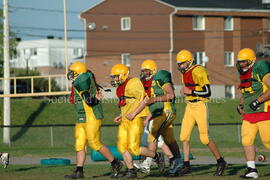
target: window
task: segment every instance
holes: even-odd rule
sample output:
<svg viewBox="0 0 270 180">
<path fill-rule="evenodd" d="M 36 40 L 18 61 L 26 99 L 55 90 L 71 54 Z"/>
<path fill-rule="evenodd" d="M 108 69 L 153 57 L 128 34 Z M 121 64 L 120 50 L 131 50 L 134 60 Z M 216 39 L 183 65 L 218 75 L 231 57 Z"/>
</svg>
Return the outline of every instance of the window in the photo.
<svg viewBox="0 0 270 180">
<path fill-rule="evenodd" d="M 31 56 L 33 56 L 37 55 L 37 48 L 32 48 L 30 49 L 31 53 L 30 51 Z"/>
<path fill-rule="evenodd" d="M 225 17 L 224 20 L 224 30 L 227 31 L 232 31 L 234 27 L 233 26 L 233 17 L 231 16 L 227 16 L 229 17 Z"/>
<path fill-rule="evenodd" d="M 58 68 L 60 68 L 60 69 L 64 67 L 62 63 L 60 61 L 58 64 Z"/>
<path fill-rule="evenodd" d="M 229 67 L 233 67 L 234 65 L 234 52 L 225 52 L 224 55 L 224 65 Z"/>
<path fill-rule="evenodd" d="M 29 49 L 23 49 L 23 55 L 29 54 Z"/>
<path fill-rule="evenodd" d="M 78 52 L 80 56 L 83 56 L 84 54 L 84 49 L 83 48 L 79 48 L 79 51 Z"/>
<path fill-rule="evenodd" d="M 74 57 L 78 57 L 83 56 L 83 48 L 75 48 L 74 47 L 73 52 Z"/>
<path fill-rule="evenodd" d="M 73 50 L 73 54 L 75 57 L 79 55 L 79 48 L 74 48 Z"/>
<path fill-rule="evenodd" d="M 227 98 L 234 99 L 235 97 L 235 87 L 232 85 L 225 85 L 225 98 Z"/>
<path fill-rule="evenodd" d="M 130 58 L 130 54 L 129 53 L 125 53 L 121 55 L 122 63 L 123 64 L 124 64 L 128 67 L 132 66 L 131 65 Z"/>
<path fill-rule="evenodd" d="M 31 55 L 32 56 L 31 52 L 32 54 L 32 50 L 30 49 L 23 49 L 23 53 L 22 53 L 25 59 L 30 59 Z"/>
<path fill-rule="evenodd" d="M 131 30 L 131 18 L 129 17 L 122 17 L 121 20 L 121 30 L 123 31 L 127 31 Z"/>
<path fill-rule="evenodd" d="M 193 16 L 192 21 L 193 30 L 205 30 L 205 17 L 203 16 Z"/>
<path fill-rule="evenodd" d="M 205 52 L 196 52 L 193 54 L 195 63 L 199 65 L 205 66 L 206 60 L 205 61 L 206 57 L 205 59 L 206 55 L 205 57 Z"/>
</svg>

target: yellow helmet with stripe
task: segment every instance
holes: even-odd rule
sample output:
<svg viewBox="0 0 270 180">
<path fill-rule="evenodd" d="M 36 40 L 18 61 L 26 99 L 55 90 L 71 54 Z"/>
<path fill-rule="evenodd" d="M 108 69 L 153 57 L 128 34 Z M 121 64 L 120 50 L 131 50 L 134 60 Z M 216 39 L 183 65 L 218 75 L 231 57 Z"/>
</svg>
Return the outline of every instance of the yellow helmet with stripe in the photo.
<svg viewBox="0 0 270 180">
<path fill-rule="evenodd" d="M 117 64 L 113 66 L 111 70 L 111 76 L 112 80 L 111 82 L 112 86 L 117 87 L 115 86 L 119 86 L 119 85 L 124 83 L 128 77 L 129 75 L 129 70 L 127 66 L 123 64 Z"/>
</svg>

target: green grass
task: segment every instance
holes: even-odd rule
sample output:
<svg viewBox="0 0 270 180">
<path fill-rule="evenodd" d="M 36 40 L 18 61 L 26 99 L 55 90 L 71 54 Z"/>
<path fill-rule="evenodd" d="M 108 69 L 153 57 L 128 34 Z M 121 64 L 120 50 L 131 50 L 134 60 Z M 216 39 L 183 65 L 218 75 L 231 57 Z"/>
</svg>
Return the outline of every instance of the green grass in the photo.
<svg viewBox="0 0 270 180">
<path fill-rule="evenodd" d="M 10 152 L 14 156 L 30 155 L 47 156 L 51 156 L 74 155 L 74 134 L 73 127 L 36 127 L 34 128 L 11 128 L 11 135 L 12 141 L 10 147 L 0 142 L 0 150 Z M 16 125 L 59 124 L 72 124 L 75 122 L 74 107 L 63 98 L 48 100 L 25 98 L 19 99 L 11 99 L 11 117 L 12 125 Z M 231 156 L 238 156 L 242 152 L 242 148 L 239 135 L 240 131 L 240 126 L 230 125 L 224 126 L 210 126 L 210 134 L 221 149 Z M 228 100 L 221 99 L 217 100 L 214 100 L 209 103 L 210 115 L 210 123 L 240 123 L 241 119 L 235 110 L 238 100 Z M 113 124 L 112 119 L 119 114 L 119 109 L 115 103 L 106 101 L 103 105 L 105 114 L 105 116 L 103 124 Z M 117 127 L 102 127 L 102 142 L 107 145 L 116 145 L 117 139 Z M 194 128 L 191 139 L 192 152 L 197 152 L 202 155 L 206 155 L 210 154 L 204 145 L 201 144 L 198 134 L 197 128 Z M 185 105 L 181 99 L 178 99 L 176 104 L 177 108 L 177 116 L 174 123 L 180 123 L 184 112 Z M 175 137 L 179 143 L 180 126 L 174 126 Z M 259 138 L 256 142 L 257 146 L 263 149 Z M 0 108 L 0 122 L 2 125 L 2 108 Z M 3 132 L 3 128 L 0 128 L 0 139 L 2 139 Z M 2 98 L 0 101 L 0 106 L 2 106 Z M 202 153 L 200 149 L 206 150 Z"/>
<path fill-rule="evenodd" d="M 74 105 L 68 103 L 68 99 L 61 97 L 57 99 L 33 99 L 29 98 L 13 99 L 11 101 L 11 117 L 12 125 L 33 124 L 66 124 L 75 123 Z M 240 123 L 241 119 L 236 111 L 236 107 L 238 103 L 238 100 L 214 99 L 209 102 L 209 112 L 210 116 L 209 123 Z M 116 103 L 111 100 L 106 100 L 103 104 L 103 108 L 105 113 L 104 124 L 112 124 L 113 117 L 117 116 L 120 112 L 118 107 Z M 184 112 L 185 104 L 182 99 L 177 99 L 177 116 L 174 123 L 180 123 L 182 119 Z M 3 122 L 3 108 L 0 108 L 0 124 L 4 123 Z M 0 99 L 0 107 L 3 107 L 3 99 Z"/>
<path fill-rule="evenodd" d="M 56 180 L 60 180 L 64 179 L 64 175 L 71 173 L 73 170 L 74 166 L 52 166 L 30 165 L 11 165 L 6 169 L 0 168 L 0 173 L 1 179 L 14 180 Z M 225 172 L 224 176 L 218 178 L 212 175 L 215 170 L 215 165 L 193 165 L 192 168 L 193 171 L 192 174 L 180 178 L 183 180 L 199 180 L 204 179 L 213 180 L 217 179 L 228 180 L 239 179 L 239 176 L 244 173 L 245 169 L 245 165 L 229 165 L 228 169 Z M 109 179 L 110 168 L 108 164 L 98 164 L 93 165 L 86 165 L 84 169 L 85 171 L 85 179 L 92 179 L 93 176 L 99 176 L 94 179 Z M 260 179 L 264 180 L 269 179 L 270 175 L 267 165 L 256 165 L 259 172 Z M 154 168 L 151 172 L 151 174 L 147 176 L 144 174 L 138 173 L 139 178 L 152 179 L 169 179 L 166 177 L 160 176 L 158 171 Z"/>
</svg>

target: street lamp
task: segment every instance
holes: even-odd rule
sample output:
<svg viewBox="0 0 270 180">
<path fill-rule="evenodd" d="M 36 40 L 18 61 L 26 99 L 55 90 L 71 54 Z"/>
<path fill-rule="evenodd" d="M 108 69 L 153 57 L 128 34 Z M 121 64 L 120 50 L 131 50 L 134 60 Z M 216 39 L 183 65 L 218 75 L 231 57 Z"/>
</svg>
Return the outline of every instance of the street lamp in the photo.
<svg viewBox="0 0 270 180">
<path fill-rule="evenodd" d="M 29 70 L 29 62 L 31 58 L 31 54 L 26 52 L 25 51 L 24 58 L 25 62 L 26 60 L 26 76 L 28 76 Z"/>
<path fill-rule="evenodd" d="M 29 52 L 25 52 L 24 54 L 24 58 L 26 62 L 26 76 L 30 75 L 29 74 L 29 62 L 31 58 L 31 53 Z M 26 80 L 26 90 L 28 94 L 29 91 L 28 80 Z"/>
</svg>

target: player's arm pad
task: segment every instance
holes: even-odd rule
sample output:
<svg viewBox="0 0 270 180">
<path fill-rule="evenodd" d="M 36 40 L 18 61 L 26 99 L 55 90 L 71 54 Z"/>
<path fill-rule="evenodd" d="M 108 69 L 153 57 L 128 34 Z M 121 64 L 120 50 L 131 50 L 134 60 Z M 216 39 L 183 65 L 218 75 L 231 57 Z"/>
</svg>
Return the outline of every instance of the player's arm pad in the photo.
<svg viewBox="0 0 270 180">
<path fill-rule="evenodd" d="M 99 101 L 95 96 L 91 96 L 89 92 L 87 91 L 86 91 L 81 94 L 83 99 L 87 105 L 92 106 L 94 106 L 98 104 L 99 102 Z"/>
<path fill-rule="evenodd" d="M 200 91 L 197 91 L 193 90 L 192 93 L 193 96 L 205 97 L 206 98 L 211 96 L 211 92 L 210 85 L 208 84 L 205 85 L 201 88 L 204 90 Z"/>
</svg>

